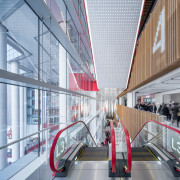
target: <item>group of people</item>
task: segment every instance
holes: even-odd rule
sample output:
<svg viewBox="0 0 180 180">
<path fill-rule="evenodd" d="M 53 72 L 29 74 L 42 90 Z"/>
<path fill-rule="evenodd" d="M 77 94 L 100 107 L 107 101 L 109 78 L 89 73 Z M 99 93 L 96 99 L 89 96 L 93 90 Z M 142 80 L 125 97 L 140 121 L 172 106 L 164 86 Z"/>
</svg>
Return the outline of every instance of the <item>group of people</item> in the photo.
<svg viewBox="0 0 180 180">
<path fill-rule="evenodd" d="M 102 143 L 101 141 L 101 146 L 108 146 L 109 142 L 110 144 L 111 142 L 110 132 L 108 131 L 106 131 L 105 134 L 105 139 Z"/>
<path fill-rule="evenodd" d="M 105 139 L 104 139 L 102 143 L 101 141 L 101 146 L 108 146 L 109 143 L 111 143 L 110 128 L 110 121 L 108 118 L 107 121 L 105 123 Z"/>
<path fill-rule="evenodd" d="M 134 108 L 137 109 L 151 112 L 156 113 L 157 112 L 157 108 L 155 104 L 156 103 L 151 103 L 153 104 L 149 103 L 150 104 L 145 103 L 139 103 L 141 104 L 136 104 Z"/>
<path fill-rule="evenodd" d="M 167 120 L 172 122 L 173 125 L 176 120 L 177 124 L 177 127 L 179 127 L 180 115 L 180 109 L 178 105 L 178 103 L 172 103 L 172 101 L 168 104 L 163 103 L 159 106 L 158 111 L 156 106 L 155 103 L 148 103 L 150 104 L 144 103 L 136 104 L 134 108 L 137 109 L 147 111 L 154 113 L 159 113 L 157 114 L 163 115 L 167 117 Z"/>
<path fill-rule="evenodd" d="M 179 127 L 180 115 L 180 109 L 178 105 L 178 103 L 171 103 L 167 105 L 167 104 L 162 103 L 158 109 L 158 113 L 162 115 L 166 116 L 168 121 L 172 121 L 172 125 L 176 120 L 177 124 L 177 127 Z"/>
</svg>

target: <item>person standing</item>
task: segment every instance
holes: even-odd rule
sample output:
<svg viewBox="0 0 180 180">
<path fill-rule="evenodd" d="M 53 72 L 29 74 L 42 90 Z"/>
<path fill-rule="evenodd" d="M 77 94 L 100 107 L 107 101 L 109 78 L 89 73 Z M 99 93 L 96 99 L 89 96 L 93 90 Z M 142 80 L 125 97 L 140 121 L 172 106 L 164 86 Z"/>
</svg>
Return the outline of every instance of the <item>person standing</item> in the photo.
<svg viewBox="0 0 180 180">
<path fill-rule="evenodd" d="M 139 109 L 138 106 L 138 105 L 137 103 L 134 107 L 134 109 Z"/>
<path fill-rule="evenodd" d="M 169 114 L 169 110 L 167 106 L 166 105 L 165 103 L 162 109 L 162 115 L 166 116 L 168 120 Z"/>
<path fill-rule="evenodd" d="M 160 105 L 160 107 L 158 108 L 158 112 L 161 116 L 162 112 L 162 105 Z"/>
<path fill-rule="evenodd" d="M 148 109 L 148 106 L 146 102 L 144 106 L 144 111 L 148 111 L 149 107 Z"/>
<path fill-rule="evenodd" d="M 151 107 L 151 112 L 156 113 L 157 109 L 156 105 L 155 104 L 154 102 Z"/>
<path fill-rule="evenodd" d="M 177 120 L 177 127 L 179 127 L 180 115 L 180 108 L 178 108 L 178 110 L 177 117 L 178 115 Z"/>
<path fill-rule="evenodd" d="M 171 120 L 172 116 L 172 104 L 169 104 L 169 108 L 168 106 L 169 111 L 169 115 L 168 120 L 172 121 Z M 170 102 L 171 102 L 171 101 L 170 100 Z"/>
<path fill-rule="evenodd" d="M 150 102 L 148 105 L 148 111 L 151 112 L 152 112 L 151 109 L 152 106 Z"/>
<path fill-rule="evenodd" d="M 174 107 L 170 110 L 172 110 L 172 126 L 175 120 L 176 122 L 177 120 L 177 128 L 179 126 L 179 122 L 178 115 L 179 110 L 176 104 L 173 104 Z"/>
</svg>

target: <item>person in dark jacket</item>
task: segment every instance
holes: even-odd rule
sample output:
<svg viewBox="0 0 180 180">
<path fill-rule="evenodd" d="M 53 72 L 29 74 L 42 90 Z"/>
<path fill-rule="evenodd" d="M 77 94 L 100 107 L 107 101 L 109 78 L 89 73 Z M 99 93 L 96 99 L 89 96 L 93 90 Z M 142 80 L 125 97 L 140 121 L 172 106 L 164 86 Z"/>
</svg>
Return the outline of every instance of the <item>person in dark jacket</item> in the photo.
<svg viewBox="0 0 180 180">
<path fill-rule="evenodd" d="M 140 110 L 144 110 L 144 105 L 142 104 L 140 104 L 139 108 Z"/>
<path fill-rule="evenodd" d="M 148 106 L 146 102 L 144 106 L 144 111 L 148 111 L 149 107 L 148 109 Z"/>
<path fill-rule="evenodd" d="M 138 105 L 137 103 L 134 107 L 134 109 L 139 109 L 138 106 Z"/>
<path fill-rule="evenodd" d="M 171 109 L 173 108 L 171 104 L 170 103 L 168 109 L 169 107 L 169 116 L 168 120 L 171 120 L 172 114 L 172 110 Z M 171 101 L 170 100 L 170 102 L 171 102 Z"/>
<path fill-rule="evenodd" d="M 160 107 L 158 109 L 158 113 L 161 114 L 162 114 L 162 105 L 160 105 Z"/>
<path fill-rule="evenodd" d="M 180 108 L 178 108 L 177 119 L 177 127 L 179 127 L 180 117 Z"/>
<path fill-rule="evenodd" d="M 177 128 L 179 126 L 179 122 L 178 115 L 179 110 L 176 104 L 173 105 L 175 106 L 171 109 L 172 113 L 172 126 L 175 120 L 176 122 L 177 120 Z"/>
<path fill-rule="evenodd" d="M 152 106 L 150 102 L 148 105 L 148 111 L 151 112 L 151 108 Z"/>
<path fill-rule="evenodd" d="M 151 112 L 156 113 L 157 109 L 156 105 L 155 104 L 154 102 L 151 107 Z"/>
<path fill-rule="evenodd" d="M 166 105 L 165 103 L 164 106 L 162 108 L 162 115 L 166 116 L 168 119 L 169 115 L 169 110 L 167 106 Z"/>
</svg>

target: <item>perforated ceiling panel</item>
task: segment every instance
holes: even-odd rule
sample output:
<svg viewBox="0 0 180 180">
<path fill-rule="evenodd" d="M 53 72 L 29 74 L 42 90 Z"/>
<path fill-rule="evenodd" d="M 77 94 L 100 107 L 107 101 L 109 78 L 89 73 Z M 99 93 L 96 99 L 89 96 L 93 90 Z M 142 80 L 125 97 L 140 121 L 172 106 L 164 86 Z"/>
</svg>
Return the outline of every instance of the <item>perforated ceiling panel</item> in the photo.
<svg viewBox="0 0 180 180">
<path fill-rule="evenodd" d="M 86 6 L 88 17 L 91 37 L 95 62 L 98 85 L 99 88 L 125 88 L 127 82 L 134 46 L 135 41 L 140 17 L 143 0 L 86 0 Z"/>
</svg>

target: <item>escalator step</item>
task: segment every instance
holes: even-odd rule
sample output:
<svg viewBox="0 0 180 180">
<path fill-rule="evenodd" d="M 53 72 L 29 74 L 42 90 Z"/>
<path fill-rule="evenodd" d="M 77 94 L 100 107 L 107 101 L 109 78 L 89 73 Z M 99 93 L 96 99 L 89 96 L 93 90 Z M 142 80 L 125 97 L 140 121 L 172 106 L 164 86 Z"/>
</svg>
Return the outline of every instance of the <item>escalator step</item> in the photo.
<svg viewBox="0 0 180 180">
<path fill-rule="evenodd" d="M 132 148 L 132 160 L 135 161 L 158 161 L 158 159 L 154 156 L 155 155 L 146 148 L 142 147 L 141 147 L 139 148 Z"/>
<path fill-rule="evenodd" d="M 78 159 L 78 161 L 107 161 L 108 159 L 108 148 L 106 147 L 87 147 L 80 155 Z"/>
</svg>

